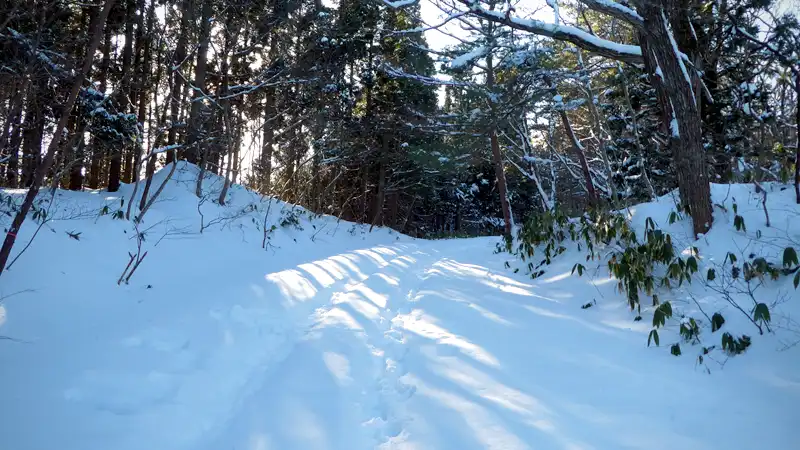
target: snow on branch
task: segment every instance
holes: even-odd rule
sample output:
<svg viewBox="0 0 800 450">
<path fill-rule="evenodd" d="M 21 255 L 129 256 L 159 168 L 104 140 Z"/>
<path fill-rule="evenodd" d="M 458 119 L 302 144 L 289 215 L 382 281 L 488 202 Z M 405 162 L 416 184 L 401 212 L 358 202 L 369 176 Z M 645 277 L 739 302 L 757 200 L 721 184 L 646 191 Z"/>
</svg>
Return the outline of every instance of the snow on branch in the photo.
<svg viewBox="0 0 800 450">
<path fill-rule="evenodd" d="M 555 39 L 570 42 L 588 51 L 613 59 L 635 64 L 641 64 L 643 60 L 640 46 L 622 44 L 597 37 L 579 28 L 563 25 L 550 24 L 534 19 L 523 19 L 499 12 L 485 9 L 478 5 L 477 0 L 458 0 L 468 6 L 472 14 L 494 22 L 503 24 L 512 28 Z"/>
<path fill-rule="evenodd" d="M 462 68 L 466 65 L 474 60 L 486 55 L 488 53 L 488 49 L 484 46 L 478 46 L 470 51 L 459 56 L 453 59 L 449 64 L 450 68 L 455 69 Z"/>
<path fill-rule="evenodd" d="M 418 0 L 396 0 L 398 1 L 383 0 L 384 3 L 390 7 L 394 9 L 398 9 L 403 7 L 412 5 L 418 2 Z"/>
<path fill-rule="evenodd" d="M 483 91 L 480 87 L 474 84 L 450 80 L 444 80 L 439 78 L 407 73 L 401 69 L 393 66 L 385 61 L 378 65 L 377 69 L 389 76 L 396 78 L 403 78 L 418 81 L 424 85 L 441 86 L 452 86 L 468 88 L 479 91 Z"/>
<path fill-rule="evenodd" d="M 631 24 L 638 29 L 644 29 L 644 19 L 634 10 L 612 0 L 578 0 L 582 3 L 594 11 L 601 12 Z"/>
</svg>

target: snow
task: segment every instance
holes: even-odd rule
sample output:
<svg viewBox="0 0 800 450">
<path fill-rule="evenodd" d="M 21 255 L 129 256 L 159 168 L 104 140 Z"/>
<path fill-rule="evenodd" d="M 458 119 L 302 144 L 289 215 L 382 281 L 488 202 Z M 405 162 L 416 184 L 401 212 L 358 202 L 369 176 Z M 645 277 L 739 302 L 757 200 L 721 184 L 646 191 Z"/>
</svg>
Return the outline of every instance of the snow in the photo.
<svg viewBox="0 0 800 450">
<path fill-rule="evenodd" d="M 461 68 L 475 60 L 481 57 L 486 55 L 488 51 L 487 47 L 483 46 L 479 46 L 453 59 L 449 64 L 451 69 Z"/>
<path fill-rule="evenodd" d="M 552 22 L 556 25 L 559 25 L 561 21 L 560 16 L 560 12 L 559 7 L 558 0 L 545 0 L 547 5 L 553 9 L 554 17 L 554 22 Z"/>
<path fill-rule="evenodd" d="M 397 1 L 383 0 L 384 3 L 390 7 L 396 9 L 412 5 L 418 2 L 420 0 L 399 0 Z"/>
<path fill-rule="evenodd" d="M 679 49 L 667 17 L 662 8 L 661 12 L 663 25 L 669 37 L 673 51 L 682 73 L 692 95 L 693 100 L 696 104 L 696 100 L 691 80 L 683 59 L 689 59 Z"/>
<path fill-rule="evenodd" d="M 595 3 L 609 10 L 615 10 L 633 19 L 638 22 L 643 23 L 644 19 L 634 10 L 615 1 L 611 0 L 592 0 L 592 3 Z"/>
<path fill-rule="evenodd" d="M 671 134 L 673 137 L 679 137 L 680 135 L 680 131 L 677 119 L 676 119 L 673 114 L 673 118 L 670 122 L 670 126 Z"/>
<path fill-rule="evenodd" d="M 497 238 L 424 241 L 327 217 L 311 218 L 303 209 L 260 197 L 233 184 L 226 207 L 193 196 L 197 168 L 182 162 L 163 194 L 144 219 L 146 258 L 127 286 L 115 283 L 137 241 L 131 223 L 96 214 L 106 204 L 114 211 L 133 189 L 128 184 L 118 193 L 57 191 L 52 220 L 0 282 L 0 345 L 0 435 L 6 448 L 80 450 L 361 449 L 553 449 L 574 448 L 723 449 L 791 448 L 800 438 L 795 422 L 800 396 L 800 346 L 776 351 L 797 336 L 777 327 L 774 335 L 757 336 L 728 307 L 724 329 L 753 335 L 753 347 L 706 373 L 692 359 L 698 348 L 685 344 L 682 358 L 671 357 L 668 347 L 646 347 L 647 321 L 635 322 L 602 261 L 586 262 L 585 253 L 571 247 L 535 280 L 508 268 L 524 264 L 507 254 L 494 254 Z M 715 225 L 703 239 L 693 242 L 688 218 L 668 226 L 664 223 L 674 204 L 670 196 L 630 208 L 632 227 L 642 231 L 646 217 L 653 217 L 681 247 L 698 246 L 703 269 L 737 247 L 775 257 L 781 242 L 800 239 L 792 190 L 767 184 L 773 227 L 764 228 L 759 196 L 750 185 L 713 185 L 713 202 L 727 207 L 727 213 L 715 207 Z M 799 295 L 786 279 L 766 284 L 759 292 L 766 299 L 789 298 L 773 310 L 774 320 L 798 312 Z M 711 311 L 721 302 L 697 282 L 673 292 L 676 309 L 695 316 L 689 292 Z M 748 234 L 733 230 L 732 201 L 747 222 Z M 213 199 L 223 180 L 210 174 L 204 185 Z M 662 344 L 677 336 L 678 317 L 663 330 Z M 268 210 L 267 225 L 276 224 L 263 250 L 261 225 Z M 225 219 L 199 233 L 198 207 L 206 220 Z M 27 222 L 17 242 L 27 242 L 36 227 Z M 588 266 L 584 276 L 570 275 L 576 261 Z M 298 226 L 280 226 L 280 219 L 298 215 Z M 66 232 L 81 232 L 80 240 L 70 239 Z M 720 339 L 704 328 L 702 338 Z M 598 303 L 587 310 L 579 307 L 594 300 Z"/>
<path fill-rule="evenodd" d="M 498 11 L 486 10 L 476 5 L 471 7 L 471 10 L 476 11 L 485 16 L 491 16 L 502 21 L 508 21 L 524 29 L 530 30 L 535 33 L 550 36 L 561 34 L 589 43 L 597 47 L 609 50 L 618 54 L 638 57 L 642 57 L 641 48 L 638 46 L 618 43 L 600 38 L 579 28 L 570 26 L 551 24 L 533 19 L 524 19 L 508 16 L 508 19 L 504 13 Z"/>
</svg>

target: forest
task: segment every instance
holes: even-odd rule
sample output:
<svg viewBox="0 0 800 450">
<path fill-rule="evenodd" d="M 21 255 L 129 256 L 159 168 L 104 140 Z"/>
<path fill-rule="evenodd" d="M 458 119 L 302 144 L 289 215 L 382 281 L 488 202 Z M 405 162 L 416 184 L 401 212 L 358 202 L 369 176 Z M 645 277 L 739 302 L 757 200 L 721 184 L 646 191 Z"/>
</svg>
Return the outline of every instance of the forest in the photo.
<svg viewBox="0 0 800 450">
<path fill-rule="evenodd" d="M 419 3 L 411 0 L 268 0 L 106 0 L 98 3 L 61 0 L 13 0 L 0 6 L 0 166 L 2 187 L 29 189 L 24 202 L 16 209 L 0 254 L 0 268 L 4 267 L 18 232 L 40 191 L 50 189 L 117 191 L 125 183 L 137 185 L 126 216 L 141 219 L 160 192 L 151 182 L 155 171 L 183 160 L 201 167 L 195 186 L 199 197 L 206 172 L 227 180 L 214 201 L 223 205 L 231 182 L 345 220 L 387 227 L 415 236 L 508 234 L 528 216 L 557 209 L 573 215 L 589 208 L 616 209 L 678 190 L 681 210 L 690 213 L 696 235 L 713 227 L 709 183 L 792 181 L 800 204 L 800 71 L 800 28 L 791 5 L 765 0 L 588 0 L 509 3 L 495 0 L 429 0 L 426 19 Z M 453 43 L 434 50 L 425 39 L 435 31 Z"/>
</svg>

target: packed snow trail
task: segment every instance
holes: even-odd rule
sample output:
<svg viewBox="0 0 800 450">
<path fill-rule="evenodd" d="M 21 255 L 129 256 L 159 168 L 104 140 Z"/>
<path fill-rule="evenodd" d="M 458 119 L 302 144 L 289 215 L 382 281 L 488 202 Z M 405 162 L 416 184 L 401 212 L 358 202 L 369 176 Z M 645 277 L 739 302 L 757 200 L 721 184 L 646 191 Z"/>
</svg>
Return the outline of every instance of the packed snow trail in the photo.
<svg viewBox="0 0 800 450">
<path fill-rule="evenodd" d="M 563 286 L 578 285 L 574 292 L 588 293 L 579 282 L 569 281 L 568 268 L 555 264 L 556 276 L 533 283 L 509 276 L 500 258 L 491 256 L 495 240 L 477 239 L 405 246 L 381 268 L 360 281 L 323 294 L 331 303 L 315 313 L 313 325 L 280 366 L 227 422 L 206 449 L 511 449 L 655 449 L 792 448 L 799 435 L 786 412 L 796 410 L 800 384 L 786 380 L 754 390 L 742 389 L 737 380 L 685 370 L 668 354 L 652 360 L 645 353 L 642 330 L 613 318 L 625 308 L 588 311 L 576 309 L 573 294 Z M 763 374 L 740 367 L 753 382 Z M 751 433 L 753 428 L 764 430 L 764 434 Z"/>
<path fill-rule="evenodd" d="M 0 281 L 0 427 L 0 450 L 175 450 L 562 449 L 797 449 L 800 431 L 795 422 L 800 410 L 800 344 L 777 350 L 799 340 L 790 330 L 799 305 L 790 280 L 776 281 L 758 291 L 765 300 L 786 299 L 774 312 L 774 325 L 789 325 L 772 335 L 754 336 L 751 349 L 708 372 L 694 361 L 702 346 L 683 343 L 684 356 L 670 356 L 668 346 L 677 339 L 678 317 L 662 328 L 662 347 L 646 347 L 650 315 L 638 323 L 603 266 L 587 263 L 585 254 L 571 249 L 554 260 L 536 280 L 512 270 L 520 261 L 494 251 L 497 238 L 426 241 L 322 217 L 291 216 L 300 209 L 233 187 L 226 207 L 198 201 L 193 191 L 197 168 L 183 163 L 164 195 L 165 201 L 154 206 L 141 230 L 110 216 L 131 186 L 115 194 L 58 192 L 55 213 L 79 218 L 52 221 Z M 745 246 L 751 237 L 734 231 L 729 217 L 718 217 L 708 238 L 695 242 L 706 261 L 721 260 L 732 242 Z M 669 293 L 677 311 L 690 311 L 689 293 L 711 311 L 722 310 L 732 333 L 749 332 L 743 320 L 695 284 Z M 800 241 L 790 191 L 769 194 L 776 207 L 772 227 L 762 231 Z M 146 232 L 148 257 L 128 286 L 115 284 L 140 231 Z M 666 217 L 671 202 L 668 198 L 632 208 L 631 224 L 642 229 L 646 216 Z M 757 226 L 762 209 L 746 186 L 737 186 L 735 195 L 750 226 Z M 218 226 L 198 232 L 198 209 L 208 221 L 223 217 Z M 674 242 L 687 240 L 679 234 L 690 222 L 672 224 Z M 574 263 L 585 262 L 590 275 L 571 275 Z M 265 252 L 261 223 L 274 224 Z M 719 342 L 719 334 L 704 332 L 702 345 Z M 19 241 L 28 240 L 36 227 L 25 227 Z M 212 194 L 221 182 L 206 182 Z M 718 189 L 719 203 L 729 194 Z M 111 204 L 107 216 L 96 212 Z M 68 236 L 80 230 L 79 241 Z"/>
<path fill-rule="evenodd" d="M 495 238 L 385 245 L 340 253 L 267 274 L 265 287 L 248 289 L 251 301 L 231 300 L 227 309 L 168 319 L 144 329 L 126 330 L 92 348 L 95 358 L 78 351 L 77 379 L 68 380 L 60 393 L 57 382 L 35 383 L 44 374 L 26 372 L 28 382 L 2 386 L 6 404 L 0 424 L 3 447 L 18 450 L 56 448 L 81 450 L 158 448 L 166 450 L 279 449 L 325 450 L 396 449 L 712 449 L 793 448 L 800 434 L 792 423 L 800 395 L 800 384 L 789 368 L 774 367 L 772 374 L 750 369 L 760 360 L 756 352 L 710 376 L 681 364 L 679 359 L 644 346 L 645 333 L 625 317 L 624 303 L 581 310 L 578 306 L 589 299 L 574 296 L 609 293 L 608 283 L 587 291 L 588 280 L 570 278 L 568 265 L 555 262 L 550 276 L 534 281 L 509 273 L 501 256 L 493 255 Z M 25 397 L 13 398 L 21 386 L 23 392 L 42 389 L 45 397 L 21 410 L 8 408 L 8 404 L 25 406 Z M 253 306 L 252 299 L 279 300 L 288 310 Z M 18 345 L 25 358 L 38 358 L 37 345 Z M 185 332 L 206 327 L 205 341 L 195 342 Z M 212 298 L 226 296 L 222 290 L 204 294 Z"/>
</svg>

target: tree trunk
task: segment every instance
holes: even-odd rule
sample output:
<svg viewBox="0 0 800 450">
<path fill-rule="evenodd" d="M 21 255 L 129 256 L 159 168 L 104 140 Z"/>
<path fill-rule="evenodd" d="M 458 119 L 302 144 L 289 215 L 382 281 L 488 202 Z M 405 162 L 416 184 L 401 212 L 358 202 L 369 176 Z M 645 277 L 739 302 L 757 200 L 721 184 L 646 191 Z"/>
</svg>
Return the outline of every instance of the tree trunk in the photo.
<svg viewBox="0 0 800 450">
<path fill-rule="evenodd" d="M 75 150 L 65 162 L 66 164 L 70 164 L 69 171 L 69 180 L 68 189 L 74 191 L 80 191 L 83 186 L 84 177 L 83 172 L 85 151 L 85 139 L 82 133 L 76 137 L 77 143 Z M 80 131 L 83 131 L 83 126 Z"/>
<path fill-rule="evenodd" d="M 90 146 L 91 159 L 88 180 L 88 187 L 91 189 L 99 189 L 101 182 L 101 171 L 106 150 L 104 144 L 92 136 Z M 106 93 L 111 60 L 112 36 L 110 27 L 105 30 L 104 44 L 102 49 L 103 57 L 100 64 L 99 77 L 99 87 L 101 92 Z"/>
<path fill-rule="evenodd" d="M 35 172 L 40 163 L 42 143 L 45 121 L 43 115 L 41 102 L 44 101 L 42 97 L 46 88 L 46 83 L 40 80 L 30 87 L 26 107 L 24 126 L 23 131 L 21 185 L 26 188 L 32 186 L 35 176 Z"/>
<path fill-rule="evenodd" d="M 582 171 L 584 177 L 584 181 L 590 204 L 596 207 L 599 203 L 599 199 L 593 183 L 590 170 L 586 158 L 584 149 L 582 145 L 575 134 L 565 110 L 558 110 L 564 127 L 573 147 L 573 149 L 580 163 Z"/>
<path fill-rule="evenodd" d="M 374 216 L 369 231 L 371 232 L 374 226 L 378 225 L 382 219 L 385 200 L 386 165 L 380 161 L 379 165 L 378 184 L 376 196 Z M 386 149 L 388 143 L 384 141 L 383 147 Z M 384 136 L 383 140 L 387 140 L 387 136 Z"/>
<path fill-rule="evenodd" d="M 605 166 L 612 207 L 616 208 L 619 198 L 610 161 L 608 154 L 607 142 L 610 142 L 611 138 L 609 134 L 604 130 L 600 120 L 600 114 L 595 103 L 595 95 L 592 86 L 591 81 L 588 76 L 583 84 L 588 98 L 587 104 L 590 112 L 593 131 L 594 131 L 597 149 L 601 156 Z M 581 72 L 586 70 L 583 57 L 583 51 L 578 47 L 576 47 L 576 52 L 578 56 L 579 66 Z"/>
<path fill-rule="evenodd" d="M 206 94 L 206 80 L 207 62 L 211 24 L 210 20 L 213 10 L 211 0 L 203 0 L 198 47 L 192 98 L 189 121 L 189 131 L 187 143 L 187 149 L 185 153 L 186 160 L 191 163 L 203 165 L 204 162 L 200 144 L 202 128 L 201 118 L 201 114 L 203 107 L 203 102 L 198 100 Z M 202 180 L 198 180 L 198 185 L 202 184 Z M 201 174 L 204 168 L 201 166 Z"/>
<path fill-rule="evenodd" d="M 16 188 L 18 183 L 19 153 L 19 149 L 22 133 L 22 111 L 24 95 L 24 89 L 19 89 L 11 102 L 10 113 L 3 131 L 2 138 L 8 137 L 5 143 L 4 142 L 2 155 L 8 157 L 8 163 L 6 169 L 6 186 L 10 188 Z"/>
<path fill-rule="evenodd" d="M 177 127 L 181 110 L 180 101 L 183 85 L 183 78 L 177 73 L 186 58 L 187 46 L 189 29 L 189 25 L 191 14 L 191 4 L 189 0 L 182 0 L 180 10 L 181 18 L 180 33 L 176 47 L 169 76 L 170 92 L 169 99 L 170 121 L 167 140 L 168 147 L 177 143 Z M 167 164 L 171 163 L 177 152 L 167 152 L 166 159 Z"/>
<path fill-rule="evenodd" d="M 125 112 L 131 112 L 130 98 L 133 73 L 131 69 L 133 55 L 134 19 L 136 5 L 134 1 L 129 0 L 126 15 L 125 40 L 122 55 L 122 78 L 120 84 L 119 92 L 117 96 L 119 104 Z M 122 178 L 123 160 L 124 154 L 130 151 L 125 147 L 116 147 L 110 148 L 111 156 L 109 171 L 108 192 L 115 192 L 119 189 Z M 125 178 L 126 183 L 131 180 Z"/>
<path fill-rule="evenodd" d="M 512 232 L 512 224 L 513 220 L 510 207 L 504 170 L 504 161 L 498 141 L 497 130 L 497 119 L 496 106 L 494 101 L 490 100 L 491 122 L 489 133 L 489 137 L 493 163 L 504 222 L 504 235 L 511 238 Z M 495 73 L 492 53 L 490 52 L 486 58 L 486 87 L 489 92 L 493 92 L 495 81 Z M 493 38 L 495 27 L 494 23 L 488 23 L 488 34 Z M 494 9 L 494 2 L 489 6 Z"/>
<path fill-rule="evenodd" d="M 656 89 L 663 110 L 670 113 L 665 120 L 669 120 L 670 145 L 673 156 L 681 201 L 683 206 L 692 215 L 694 235 L 705 234 L 712 226 L 713 218 L 709 183 L 705 160 L 705 153 L 702 143 L 701 120 L 689 74 L 691 70 L 675 52 L 674 38 L 667 19 L 667 12 L 673 12 L 657 4 L 643 1 L 638 8 L 645 21 L 644 37 L 646 45 L 642 45 L 642 51 L 651 81 Z M 673 11 L 678 16 L 685 15 L 683 11 Z"/>
<path fill-rule="evenodd" d="M 45 176 L 53 163 L 56 151 L 59 143 L 59 139 L 52 139 L 42 162 L 36 169 L 31 186 L 27 193 L 19 210 L 13 220 L 10 228 L 7 233 L 0 252 L 0 275 L 2 275 L 19 231 L 39 191 Z M 54 130 L 53 136 L 61 136 L 69 120 L 74 105 L 85 77 L 92 65 L 94 54 L 100 42 L 104 25 L 113 4 L 113 0 L 107 0 L 102 10 L 98 15 L 92 27 L 92 35 L 81 71 L 76 74 L 69 93 L 63 105 L 62 113 Z"/>
<path fill-rule="evenodd" d="M 797 101 L 796 108 L 795 122 L 796 128 L 795 168 L 794 179 L 796 198 L 797 204 L 800 204 L 800 76 L 796 76 L 795 82 L 796 100 Z"/>
</svg>

